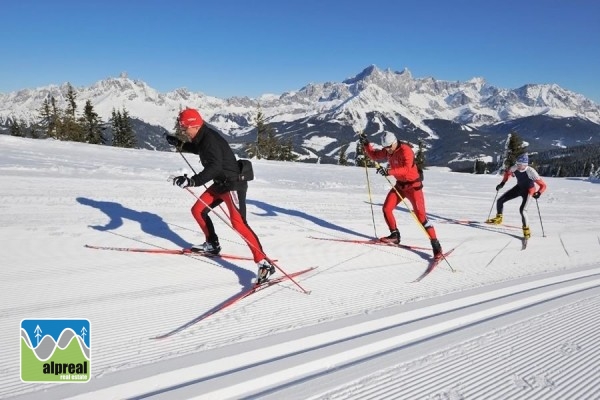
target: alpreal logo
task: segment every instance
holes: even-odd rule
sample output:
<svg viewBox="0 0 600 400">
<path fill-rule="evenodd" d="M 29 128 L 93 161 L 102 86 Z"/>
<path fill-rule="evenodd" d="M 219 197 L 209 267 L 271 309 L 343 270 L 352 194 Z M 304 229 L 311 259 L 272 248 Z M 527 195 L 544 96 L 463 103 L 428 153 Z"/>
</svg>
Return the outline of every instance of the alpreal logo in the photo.
<svg viewBox="0 0 600 400">
<path fill-rule="evenodd" d="M 23 319 L 21 323 L 20 335 L 21 349 L 21 380 L 25 382 L 86 382 L 90 380 L 91 376 L 90 322 L 86 319 Z"/>
</svg>

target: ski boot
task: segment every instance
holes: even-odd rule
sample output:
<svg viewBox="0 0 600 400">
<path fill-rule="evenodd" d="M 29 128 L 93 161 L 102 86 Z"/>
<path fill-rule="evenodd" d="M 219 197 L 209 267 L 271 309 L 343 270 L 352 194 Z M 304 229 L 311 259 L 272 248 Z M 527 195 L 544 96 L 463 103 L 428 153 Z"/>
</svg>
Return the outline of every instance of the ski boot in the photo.
<svg viewBox="0 0 600 400">
<path fill-rule="evenodd" d="M 522 229 L 523 231 L 523 235 L 524 239 L 529 239 L 531 237 L 530 228 L 528 226 L 524 226 Z"/>
<path fill-rule="evenodd" d="M 439 260 L 444 257 L 443 256 L 443 251 L 438 239 L 431 239 L 431 244 L 433 252 L 434 260 Z"/>
<path fill-rule="evenodd" d="M 191 249 L 193 252 L 208 253 L 213 255 L 217 255 L 221 252 L 221 247 L 217 239 L 216 241 L 205 242 L 201 244 L 192 246 Z"/>
<path fill-rule="evenodd" d="M 259 285 L 264 283 L 268 281 L 271 275 L 275 274 L 276 270 L 274 266 L 273 266 L 268 260 L 264 259 L 257 263 L 258 268 L 256 284 Z"/>
<path fill-rule="evenodd" d="M 400 244 L 400 234 L 397 228 L 393 230 L 391 230 L 391 232 L 389 236 L 380 238 L 380 242 L 381 241 L 385 243 L 396 244 Z"/>
<path fill-rule="evenodd" d="M 493 224 L 497 225 L 502 224 L 503 219 L 503 215 L 501 214 L 497 214 L 496 217 L 492 218 L 489 219 L 485 221 L 488 224 Z"/>
</svg>

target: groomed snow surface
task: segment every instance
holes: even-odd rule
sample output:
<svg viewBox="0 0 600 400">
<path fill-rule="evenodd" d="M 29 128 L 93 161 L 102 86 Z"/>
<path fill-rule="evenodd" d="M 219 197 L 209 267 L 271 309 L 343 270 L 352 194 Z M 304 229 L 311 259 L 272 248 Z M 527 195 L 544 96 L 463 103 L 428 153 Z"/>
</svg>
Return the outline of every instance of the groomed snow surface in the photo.
<svg viewBox="0 0 600 400">
<path fill-rule="evenodd" d="M 254 261 L 203 258 L 198 256 L 151 254 L 89 249 L 85 245 L 146 248 L 178 248 L 205 241 L 189 211 L 195 200 L 190 192 L 171 185 L 167 177 L 190 169 L 179 154 L 0 136 L 0 258 L 3 262 L 0 283 L 0 397 L 26 399 L 185 399 L 600 399 L 600 211 L 600 186 L 582 178 L 545 178 L 549 190 L 528 208 L 532 235 L 527 250 L 521 251 L 519 199 L 506 204 L 503 228 L 464 222 L 485 220 L 492 210 L 498 176 L 459 174 L 436 168 L 426 171 L 425 190 L 428 211 L 445 251 L 456 247 L 450 257 L 419 283 L 413 282 L 426 269 L 431 251 L 319 240 L 310 237 L 364 239 L 388 234 L 380 208 L 389 185 L 385 178 L 363 168 L 254 160 L 255 177 L 248 192 L 248 220 L 266 251 L 287 274 L 316 265 L 314 271 L 263 290 L 197 323 L 189 323 L 252 286 L 256 271 Z M 48 384 L 25 383 L 20 380 L 20 321 L 25 318 L 85 318 L 90 320 L 92 381 L 86 383 Z M 216 215 L 225 215 L 218 207 L 212 215 L 224 253 L 251 256 L 243 240 Z M 429 242 L 402 202 L 396 212 L 403 243 L 429 248 Z M 195 155 L 185 155 L 196 171 L 202 169 Z M 151 339 L 188 324 L 184 329 L 164 339 Z"/>
</svg>

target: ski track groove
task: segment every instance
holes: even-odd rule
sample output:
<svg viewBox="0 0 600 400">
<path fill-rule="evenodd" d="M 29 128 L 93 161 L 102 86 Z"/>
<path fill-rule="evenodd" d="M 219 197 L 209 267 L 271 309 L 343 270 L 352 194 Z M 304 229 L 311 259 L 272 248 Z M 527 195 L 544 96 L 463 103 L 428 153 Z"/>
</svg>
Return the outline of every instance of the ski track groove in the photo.
<svg viewBox="0 0 600 400">
<path fill-rule="evenodd" d="M 413 395 L 417 396 L 420 393 L 427 387 L 425 383 L 421 380 L 421 381 L 416 383 L 418 384 L 410 390 L 409 389 L 408 393 L 411 397 L 408 398 L 412 398 Z M 434 367 L 432 375 L 435 375 L 436 370 Z M 380 386 L 376 390 L 381 390 L 385 389 Z M 406 384 L 406 380 L 403 380 L 404 384 Z M 440 383 L 444 383 L 447 381 L 443 381 Z M 494 378 L 490 378 L 490 382 L 492 379 Z M 387 391 L 390 388 L 386 388 Z M 575 285 L 577 284 L 573 284 L 571 285 Z M 450 377 L 447 379 L 451 379 Z M 435 384 L 438 385 L 438 383 Z M 428 372 L 430 371 L 425 371 Z"/>
<path fill-rule="evenodd" d="M 538 344 L 541 337 L 536 335 L 534 340 L 528 338 L 528 342 L 522 344 L 521 348 L 515 346 L 508 342 L 503 347 L 499 346 L 489 349 L 484 353 L 479 352 L 477 359 L 481 359 L 491 352 L 500 352 L 504 353 L 507 347 L 511 349 L 511 353 L 516 352 L 522 355 L 518 358 L 505 358 L 503 364 L 495 364 L 495 369 L 506 369 L 510 365 L 517 364 L 522 369 L 514 373 L 519 375 L 530 376 L 534 372 L 540 370 L 545 370 L 545 364 L 550 363 L 561 356 L 558 352 L 553 352 L 556 357 L 547 357 L 539 362 L 534 366 L 527 364 L 531 357 L 527 354 L 527 350 L 534 352 L 539 349 L 540 351 L 544 350 L 544 346 Z M 488 371 L 482 370 L 474 365 L 469 370 L 461 367 L 465 363 L 471 363 L 473 360 L 464 360 L 463 363 L 458 363 L 446 364 L 442 366 L 423 371 L 429 376 L 436 376 L 443 368 L 456 369 L 461 368 L 462 372 L 467 374 L 470 379 L 474 379 L 482 383 L 484 376 L 488 376 L 487 381 L 494 382 L 494 370 Z M 479 392 L 472 393 L 468 393 L 476 396 L 476 398 L 502 398 L 502 395 L 510 395 L 507 393 L 491 393 L 488 391 L 501 390 L 499 387 L 481 385 Z M 547 335 L 552 338 L 555 338 L 548 330 Z M 476 374 L 469 373 L 472 369 L 476 369 Z M 487 391 L 482 390 L 487 387 Z M 568 333 L 569 336 L 574 333 Z"/>
<path fill-rule="evenodd" d="M 563 360 L 564 356 L 554 349 L 552 349 L 549 356 L 547 356 L 538 361 L 535 365 L 528 365 L 527 362 L 530 361 L 530 357 L 522 357 L 519 359 L 510 359 L 511 362 L 517 362 L 517 367 L 513 374 L 517 377 L 525 377 L 526 382 L 531 386 L 530 377 L 536 378 L 545 374 L 550 375 L 550 378 L 560 372 L 548 368 L 554 365 L 559 365 L 564 366 L 559 369 L 564 369 L 565 364 L 572 364 L 573 360 Z M 514 388 L 507 387 L 503 390 L 500 388 L 496 388 L 496 392 L 494 398 L 501 398 L 504 396 L 514 395 Z M 521 348 L 514 349 L 522 352 L 526 352 L 528 348 L 522 345 Z M 536 346 L 539 348 L 533 348 L 532 351 L 542 351 L 547 350 L 540 346 Z M 572 332 L 563 332 L 563 336 L 568 336 L 574 333 Z M 558 392 L 557 384 L 552 385 L 553 387 L 553 391 Z M 508 368 L 505 361 L 502 365 L 503 369 Z M 562 361 L 562 363 L 552 364 L 553 361 Z M 587 332 L 579 332 L 580 337 Z M 490 394 L 489 393 L 485 395 L 488 399 Z M 530 339 L 528 343 L 532 343 Z"/>
<path fill-rule="evenodd" d="M 582 342 L 591 344 L 586 347 L 586 351 L 593 349 L 593 357 L 587 352 L 584 357 L 572 357 L 567 364 L 568 367 L 572 367 L 586 365 L 585 370 L 586 379 L 583 380 L 586 382 L 596 382 L 596 385 L 599 385 L 597 377 L 597 370 L 600 360 L 600 350 L 593 346 L 591 338 L 595 336 L 589 336 L 590 340 Z M 567 382 L 573 383 L 577 381 L 582 377 L 580 373 L 576 373 L 563 366 L 561 369 L 567 370 L 564 379 Z M 596 333 L 596 340 L 597 338 L 597 331 L 593 331 Z M 569 387 L 577 387 L 573 385 Z"/>
<path fill-rule="evenodd" d="M 559 234 L 559 239 L 564 251 L 569 258 L 570 256 L 570 255 L 563 240 L 562 235 Z"/>
<path fill-rule="evenodd" d="M 486 267 L 490 266 L 493 262 L 502 252 L 507 247 L 511 244 L 512 240 L 508 242 L 507 243 L 507 244 L 499 250 L 485 266 Z"/>
<path fill-rule="evenodd" d="M 121 358 L 123 350 L 127 350 L 130 344 L 130 340 L 116 340 L 115 343 L 125 343 L 124 346 L 111 347 L 111 351 L 106 351 L 106 357 L 98 362 L 95 366 L 96 371 L 104 371 L 109 372 L 117 370 L 130 365 L 129 364 L 119 365 L 115 366 L 114 362 Z M 244 314 L 246 307 L 251 307 L 265 297 L 275 296 L 275 293 L 264 292 L 264 296 L 256 295 L 251 296 L 253 301 L 236 305 L 230 309 L 228 313 L 211 317 L 213 322 L 210 322 L 207 327 L 211 325 L 220 323 L 222 319 L 235 319 L 237 314 Z M 142 363 L 153 360 L 173 357 L 178 355 L 179 351 L 173 349 L 171 353 L 165 356 L 164 353 L 158 352 L 146 352 L 146 356 L 141 358 L 137 361 Z M 241 335 L 240 331 L 232 330 L 229 334 L 224 336 L 216 332 L 206 338 L 208 343 L 214 338 L 218 338 L 222 342 L 229 342 L 228 338 L 235 338 Z M 173 312 L 168 314 L 171 318 L 166 319 L 164 325 L 173 326 L 179 324 L 184 313 Z M 449 291 L 447 281 L 441 280 L 442 284 L 436 284 L 433 281 L 429 286 L 436 289 L 441 289 L 445 292 Z M 116 338 L 130 338 L 133 333 L 131 330 L 123 330 Z M 133 326 L 138 322 L 144 320 L 145 316 L 140 315 L 138 319 L 131 320 L 127 321 Z M 114 323 L 119 320 L 103 321 L 99 320 L 100 325 L 111 322 Z M 288 325 L 293 326 L 293 317 L 289 316 Z M 320 314 L 321 319 L 327 319 L 327 312 Z M 160 293 L 157 297 L 152 299 L 160 303 Z M 273 330 L 273 326 L 264 324 L 269 330 Z M 395 284 L 391 285 L 394 290 L 399 290 Z M 349 289 L 356 289 L 355 285 L 349 285 Z M 192 326 L 189 333 L 192 334 L 194 330 Z M 130 293 L 129 295 L 135 296 L 135 293 Z M 459 283 L 453 286 L 460 287 Z M 114 298 L 108 301 L 113 302 Z M 40 281 L 39 286 L 43 285 Z M 114 339 L 115 335 L 110 336 Z M 144 299 L 145 302 L 150 299 Z M 371 286 L 375 286 L 374 282 Z"/>
<path fill-rule="evenodd" d="M 434 360 L 432 365 L 410 369 L 399 378 L 393 379 L 394 372 L 411 362 L 387 369 L 388 378 L 370 376 L 362 379 L 361 391 L 351 386 L 336 389 L 313 399 L 341 399 L 350 393 L 356 398 L 430 398 L 434 396 L 447 396 L 457 390 L 464 398 L 509 399 L 523 398 L 523 389 L 515 383 L 504 384 L 497 382 L 497 372 L 512 370 L 515 379 L 522 379 L 527 386 L 527 398 L 548 399 L 549 391 L 552 399 L 577 398 L 596 398 L 582 396 L 571 389 L 577 381 L 594 382 L 597 365 L 600 360 L 600 350 L 593 347 L 598 335 L 596 327 L 600 321 L 596 311 L 600 306 L 600 296 L 578 301 L 546 313 L 543 317 L 536 317 L 518 322 L 505 329 L 486 334 L 468 342 L 483 340 L 487 345 L 463 355 L 459 347 L 456 360 L 446 360 L 446 355 L 452 357 L 452 347 L 430 356 L 442 355 L 440 359 Z M 476 362 L 491 354 L 509 352 L 501 364 L 481 368 Z M 453 381 L 456 377 L 451 374 L 442 374 L 447 370 L 460 371 L 460 375 L 469 377 L 464 381 L 478 382 L 472 385 Z M 572 354 L 563 354 L 562 347 L 573 343 L 573 338 L 577 338 L 577 351 Z M 528 335 L 526 340 L 515 345 L 511 339 L 514 335 L 521 337 Z M 595 386 L 580 389 L 596 395 Z M 445 376 L 445 379 L 435 378 L 434 383 L 422 376 L 434 377 Z M 537 354 L 545 355 L 533 364 L 532 359 Z M 545 337 L 550 339 L 551 346 L 541 343 Z M 536 325 L 533 334 L 526 328 L 531 325 Z M 576 308 L 579 312 L 573 313 L 574 304 L 585 306 Z M 589 324 L 574 324 L 582 320 L 587 320 Z M 568 373 L 561 377 L 561 371 L 579 371 Z M 580 371 L 588 371 L 582 377 Z M 536 335 L 543 330 L 544 336 Z M 548 326 L 557 328 L 547 330 Z M 466 345 L 464 341 L 457 346 Z"/>
</svg>

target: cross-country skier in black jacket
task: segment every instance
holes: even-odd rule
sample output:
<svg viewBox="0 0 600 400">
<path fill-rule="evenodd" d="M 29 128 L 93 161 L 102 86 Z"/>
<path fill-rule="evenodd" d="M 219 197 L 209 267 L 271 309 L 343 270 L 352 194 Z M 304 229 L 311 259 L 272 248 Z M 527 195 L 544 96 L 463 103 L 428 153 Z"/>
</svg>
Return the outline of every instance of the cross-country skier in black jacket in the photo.
<svg viewBox="0 0 600 400">
<path fill-rule="evenodd" d="M 241 175 L 240 166 L 226 140 L 215 130 L 205 124 L 199 112 L 195 109 L 187 108 L 180 113 L 178 119 L 180 128 L 190 142 L 183 142 L 175 136 L 167 135 L 167 141 L 182 151 L 198 154 L 204 170 L 191 177 L 185 175 L 176 177 L 172 184 L 185 188 L 202 186 L 212 180 L 212 184 L 201 194 L 191 210 L 194 217 L 205 235 L 205 240 L 203 244 L 192 246 L 193 250 L 215 254 L 219 254 L 221 247 L 212 222 L 208 214 L 214 208 L 224 202 L 227 207 L 230 221 L 233 227 L 245 240 L 253 255 L 254 260 L 258 265 L 257 284 L 268 280 L 269 276 L 275 273 L 275 267 L 268 261 L 257 236 L 248 225 L 246 221 L 245 198 L 248 185 Z"/>
</svg>

